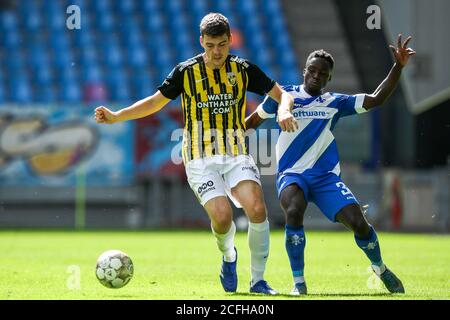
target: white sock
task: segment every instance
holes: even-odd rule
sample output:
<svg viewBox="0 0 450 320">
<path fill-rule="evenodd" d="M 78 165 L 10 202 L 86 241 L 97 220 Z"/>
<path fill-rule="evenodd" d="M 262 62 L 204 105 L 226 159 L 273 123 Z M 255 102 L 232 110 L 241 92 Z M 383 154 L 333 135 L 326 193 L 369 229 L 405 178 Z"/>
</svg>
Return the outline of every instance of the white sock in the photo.
<svg viewBox="0 0 450 320">
<path fill-rule="evenodd" d="M 383 262 L 382 264 L 378 266 L 378 265 L 373 264 L 371 265 L 373 270 L 374 270 L 374 271 L 379 277 L 386 269 L 386 267 Z"/>
<path fill-rule="evenodd" d="M 267 259 L 269 252 L 269 244 L 270 240 L 269 229 L 269 223 L 267 219 L 261 223 L 253 223 L 249 222 L 248 231 L 248 241 L 251 254 L 251 281 L 252 285 L 261 280 L 263 280 Z"/>
<path fill-rule="evenodd" d="M 300 276 L 298 277 L 294 277 L 294 284 L 300 283 L 304 283 L 305 281 L 304 276 Z"/>
<path fill-rule="evenodd" d="M 211 224 L 211 229 L 213 233 L 216 238 L 216 241 L 219 249 L 223 255 L 226 262 L 234 262 L 236 259 L 236 253 L 234 249 L 234 238 L 236 231 L 236 227 L 234 223 L 234 221 L 233 220 L 230 228 L 227 233 L 223 234 L 219 234 L 215 232 Z"/>
</svg>

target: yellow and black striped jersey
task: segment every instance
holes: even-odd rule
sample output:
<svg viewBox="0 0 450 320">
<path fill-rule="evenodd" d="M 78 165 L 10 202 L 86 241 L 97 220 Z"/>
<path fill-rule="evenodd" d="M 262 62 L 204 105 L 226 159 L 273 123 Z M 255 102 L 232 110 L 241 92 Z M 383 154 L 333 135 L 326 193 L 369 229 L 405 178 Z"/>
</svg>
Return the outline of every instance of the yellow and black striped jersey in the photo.
<svg viewBox="0 0 450 320">
<path fill-rule="evenodd" d="M 269 92 L 275 84 L 260 68 L 246 60 L 234 55 L 229 55 L 221 69 L 212 69 L 206 66 L 202 53 L 176 66 L 158 89 L 166 98 L 175 99 L 181 94 L 183 114 L 185 125 L 183 137 L 183 160 L 185 164 L 190 160 L 217 155 L 231 155 L 236 156 L 248 153 L 245 141 L 246 90 L 262 95 Z"/>
</svg>

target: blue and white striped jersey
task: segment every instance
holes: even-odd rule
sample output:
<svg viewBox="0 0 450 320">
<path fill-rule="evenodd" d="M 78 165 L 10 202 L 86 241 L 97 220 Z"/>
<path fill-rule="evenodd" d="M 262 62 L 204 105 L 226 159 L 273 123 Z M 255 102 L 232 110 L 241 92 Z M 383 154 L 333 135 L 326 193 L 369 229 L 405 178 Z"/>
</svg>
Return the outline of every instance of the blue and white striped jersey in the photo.
<svg viewBox="0 0 450 320">
<path fill-rule="evenodd" d="M 332 131 L 340 117 L 366 112 L 367 110 L 363 108 L 364 94 L 348 95 L 327 92 L 319 96 L 311 96 L 300 86 L 283 86 L 284 90 L 293 96 L 294 104 L 292 112 L 297 121 L 299 129 L 294 132 L 281 132 L 276 145 L 276 156 L 279 174 L 290 173 L 320 174 L 331 172 L 340 175 L 340 166 L 337 146 Z M 278 103 L 268 96 L 257 108 L 258 115 L 262 118 L 272 118 L 277 115 Z"/>
</svg>

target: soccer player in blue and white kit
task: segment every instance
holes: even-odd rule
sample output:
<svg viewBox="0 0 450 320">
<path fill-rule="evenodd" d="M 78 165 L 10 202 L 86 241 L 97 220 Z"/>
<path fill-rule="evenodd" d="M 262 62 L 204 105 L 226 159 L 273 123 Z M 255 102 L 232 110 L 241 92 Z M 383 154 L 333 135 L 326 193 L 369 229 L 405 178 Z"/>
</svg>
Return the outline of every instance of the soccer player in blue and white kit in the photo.
<svg viewBox="0 0 450 320">
<path fill-rule="evenodd" d="M 307 294 L 307 289 L 304 274 L 304 252 L 306 240 L 303 224 L 304 213 L 309 201 L 316 204 L 329 220 L 341 223 L 354 232 L 356 244 L 363 250 L 371 262 L 372 269 L 383 282 L 388 290 L 393 293 L 404 293 L 402 282 L 389 270 L 383 262 L 376 232 L 366 219 L 356 198 L 340 178 L 340 169 L 337 146 L 332 131 L 340 117 L 363 113 L 374 107 L 381 105 L 392 93 L 400 77 L 402 68 L 407 64 L 409 57 L 416 52 L 407 46 L 411 36 L 402 44 L 399 34 L 397 48 L 390 46 L 395 58 L 395 62 L 388 75 L 372 94 L 361 94 L 351 95 L 323 92 L 324 88 L 331 79 L 334 61 L 331 55 L 323 50 L 314 51 L 308 56 L 303 74 L 304 78 L 303 85 L 288 85 L 283 88 L 295 98 L 292 112 L 298 123 L 299 129 L 294 131 L 283 128 L 276 145 L 277 171 L 277 183 L 278 195 L 286 218 L 285 237 L 285 245 L 290 262 L 294 280 L 294 288 L 290 294 L 296 295 Z M 278 108 L 278 104 L 268 96 L 246 120 L 246 128 L 256 128 L 264 119 L 284 116 L 280 113 L 287 112 Z"/>
</svg>

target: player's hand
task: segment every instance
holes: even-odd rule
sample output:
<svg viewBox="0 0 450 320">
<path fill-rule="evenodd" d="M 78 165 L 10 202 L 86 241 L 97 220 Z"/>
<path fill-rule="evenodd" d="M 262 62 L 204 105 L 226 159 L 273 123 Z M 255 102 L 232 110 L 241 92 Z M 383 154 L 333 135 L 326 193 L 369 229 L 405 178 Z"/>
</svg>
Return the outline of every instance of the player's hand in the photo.
<svg viewBox="0 0 450 320">
<path fill-rule="evenodd" d="M 393 45 L 389 45 L 390 48 L 393 52 L 395 59 L 396 63 L 397 63 L 402 67 L 403 67 L 408 63 L 409 57 L 417 53 L 412 48 L 408 48 L 407 46 L 412 37 L 410 36 L 405 40 L 403 44 L 401 42 L 402 33 L 398 35 L 397 43 L 397 47 L 396 49 Z"/>
<path fill-rule="evenodd" d="M 95 108 L 95 112 L 94 117 L 96 122 L 99 123 L 112 124 L 116 122 L 117 121 L 117 117 L 116 113 L 103 106 L 102 106 Z"/>
<path fill-rule="evenodd" d="M 294 132 L 298 129 L 298 125 L 297 122 L 295 118 L 290 111 L 280 111 L 278 115 L 278 122 L 280 127 L 282 131 L 293 132 Z"/>
</svg>

